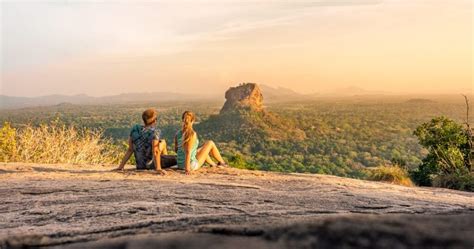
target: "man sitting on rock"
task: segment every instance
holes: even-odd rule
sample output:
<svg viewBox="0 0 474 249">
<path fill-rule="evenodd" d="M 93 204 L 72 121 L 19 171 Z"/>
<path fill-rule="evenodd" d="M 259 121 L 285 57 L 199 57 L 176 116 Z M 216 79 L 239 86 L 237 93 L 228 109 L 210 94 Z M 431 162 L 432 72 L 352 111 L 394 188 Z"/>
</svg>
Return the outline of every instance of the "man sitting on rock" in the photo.
<svg viewBox="0 0 474 249">
<path fill-rule="evenodd" d="M 157 121 L 157 111 L 154 109 L 148 109 L 143 112 L 142 117 L 144 125 L 137 124 L 132 127 L 128 142 L 128 149 L 119 166 L 116 170 L 122 170 L 133 153 L 136 161 L 136 166 L 137 170 L 152 169 L 163 175 L 167 173 L 163 169 L 177 164 L 175 156 L 167 155 L 167 145 L 165 139 L 160 139 L 161 131 L 156 127 Z"/>
</svg>

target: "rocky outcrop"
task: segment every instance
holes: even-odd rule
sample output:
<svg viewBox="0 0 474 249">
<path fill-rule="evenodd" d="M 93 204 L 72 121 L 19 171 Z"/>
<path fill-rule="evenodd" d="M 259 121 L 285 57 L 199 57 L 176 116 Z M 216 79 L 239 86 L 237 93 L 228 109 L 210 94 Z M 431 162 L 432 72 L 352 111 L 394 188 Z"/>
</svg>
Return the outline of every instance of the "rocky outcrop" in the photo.
<svg viewBox="0 0 474 249">
<path fill-rule="evenodd" d="M 226 91 L 225 95 L 226 101 L 220 112 L 222 113 L 242 110 L 259 111 L 263 111 L 263 96 L 261 91 L 258 85 L 254 83 L 243 83 L 236 87 L 232 87 Z"/>
<path fill-rule="evenodd" d="M 299 129 L 294 125 L 294 121 L 283 118 L 278 115 L 264 109 L 262 92 L 258 84 L 252 83 L 243 83 L 237 86 L 229 88 L 225 94 L 226 101 L 218 115 L 213 115 L 196 126 L 198 132 L 204 139 L 211 139 L 220 142 L 227 142 L 234 141 L 243 144 L 251 144 L 256 140 L 301 140 L 307 137 L 305 132 Z"/>
<path fill-rule="evenodd" d="M 124 172 L 109 172 L 113 167 L 95 166 L 19 164 L 0 164 L 0 248 L 46 248 L 51 246 L 79 248 L 246 248 L 394 248 L 469 248 L 473 245 L 472 226 L 474 219 L 474 193 L 464 192 L 445 189 L 410 187 L 323 175 L 288 174 L 242 170 L 230 168 L 204 168 L 187 177 L 182 170 L 168 170 L 167 176 L 161 176 L 153 171 L 137 171 L 128 166 Z"/>
</svg>

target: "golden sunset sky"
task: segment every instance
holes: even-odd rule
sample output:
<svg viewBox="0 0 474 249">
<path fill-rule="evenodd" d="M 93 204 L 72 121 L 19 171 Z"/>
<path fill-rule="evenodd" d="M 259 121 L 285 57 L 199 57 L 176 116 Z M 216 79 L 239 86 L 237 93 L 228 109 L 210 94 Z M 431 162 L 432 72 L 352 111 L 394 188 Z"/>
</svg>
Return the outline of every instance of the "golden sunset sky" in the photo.
<svg viewBox="0 0 474 249">
<path fill-rule="evenodd" d="M 82 1 L 64 1 L 1 1 L 1 83 L 0 94 L 16 96 L 34 96 L 54 94 L 86 94 L 98 96 L 132 92 L 173 92 L 203 94 L 217 94 L 240 82 L 255 82 L 272 86 L 287 87 L 301 93 L 326 93 L 353 86 L 376 92 L 397 93 L 473 93 L 473 0 L 298 0 L 288 1 L 250 0 L 242 1 L 228 0 Z"/>
</svg>

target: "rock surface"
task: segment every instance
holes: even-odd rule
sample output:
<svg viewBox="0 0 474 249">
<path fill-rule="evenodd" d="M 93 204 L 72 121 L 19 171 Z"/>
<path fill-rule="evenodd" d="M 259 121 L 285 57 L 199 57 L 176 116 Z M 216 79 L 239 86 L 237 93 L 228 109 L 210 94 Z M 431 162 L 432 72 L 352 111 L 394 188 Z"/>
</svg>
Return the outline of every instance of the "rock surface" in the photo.
<svg viewBox="0 0 474 249">
<path fill-rule="evenodd" d="M 153 172 L 129 170 L 122 172 L 110 172 L 111 167 L 25 164 L 1 164 L 0 169 L 0 248 L 19 248 L 52 246 L 78 248 L 243 248 L 361 248 L 471 248 L 474 243 L 474 193 L 432 188 L 406 187 L 384 183 L 364 181 L 323 175 L 287 174 L 232 169 L 205 168 L 188 177 L 178 170 L 169 170 L 167 176 L 160 176 Z"/>
<path fill-rule="evenodd" d="M 243 83 L 236 87 L 232 87 L 226 91 L 225 95 L 226 101 L 220 112 L 223 113 L 241 110 L 262 111 L 263 109 L 263 96 L 261 91 L 258 85 L 254 83 Z"/>
</svg>

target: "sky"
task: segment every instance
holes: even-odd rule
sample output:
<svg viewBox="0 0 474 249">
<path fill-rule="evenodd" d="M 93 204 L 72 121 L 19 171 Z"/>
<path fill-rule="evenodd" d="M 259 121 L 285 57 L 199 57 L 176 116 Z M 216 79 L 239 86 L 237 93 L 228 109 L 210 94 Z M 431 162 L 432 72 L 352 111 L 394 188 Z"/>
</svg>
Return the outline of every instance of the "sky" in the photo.
<svg viewBox="0 0 474 249">
<path fill-rule="evenodd" d="M 174 92 L 190 94 L 222 94 L 228 87 L 243 82 L 254 82 L 276 87 L 286 87 L 301 93 L 331 93 L 350 87 L 359 87 L 373 92 L 394 93 L 473 93 L 473 0 L 228 0 L 96 0 L 5 1 L 0 2 L 1 9 L 0 94 L 14 96 L 35 96 L 55 94 L 84 94 L 99 96 L 133 92 Z"/>
</svg>

